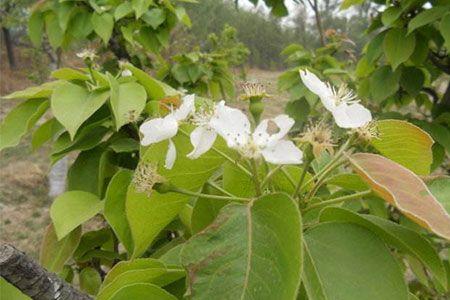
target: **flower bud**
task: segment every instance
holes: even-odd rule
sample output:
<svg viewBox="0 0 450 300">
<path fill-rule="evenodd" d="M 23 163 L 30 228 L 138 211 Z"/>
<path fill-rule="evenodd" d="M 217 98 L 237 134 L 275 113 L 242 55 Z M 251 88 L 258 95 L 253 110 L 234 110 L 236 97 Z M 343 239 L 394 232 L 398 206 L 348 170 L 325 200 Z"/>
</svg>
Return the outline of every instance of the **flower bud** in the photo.
<svg viewBox="0 0 450 300">
<path fill-rule="evenodd" d="M 312 145 L 312 151 L 315 157 L 319 157 L 324 150 L 326 150 L 331 153 L 333 153 L 333 148 L 334 146 L 332 136 L 332 132 L 331 128 L 324 123 L 320 122 L 314 125 L 313 124 L 309 125 L 305 132 L 297 139 L 302 143 L 306 143 Z"/>
</svg>

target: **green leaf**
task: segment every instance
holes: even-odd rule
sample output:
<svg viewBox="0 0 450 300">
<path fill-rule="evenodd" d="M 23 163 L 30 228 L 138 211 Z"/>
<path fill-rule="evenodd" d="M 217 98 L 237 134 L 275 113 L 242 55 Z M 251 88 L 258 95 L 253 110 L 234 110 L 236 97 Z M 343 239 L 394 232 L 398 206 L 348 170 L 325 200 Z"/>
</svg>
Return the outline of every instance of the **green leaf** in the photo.
<svg viewBox="0 0 450 300">
<path fill-rule="evenodd" d="M 305 233 L 305 254 L 303 274 L 303 281 L 309 300 L 324 299 L 332 300 L 337 299 L 355 300 L 364 299 L 385 299 L 408 300 L 408 290 L 403 278 L 403 274 L 398 263 L 392 256 L 382 240 L 365 228 L 351 224 L 332 222 L 326 222 L 313 227 Z"/>
<path fill-rule="evenodd" d="M 376 123 L 378 135 L 377 137 L 371 140 L 371 144 L 382 154 L 386 157 L 404 166 L 419 175 L 428 175 L 430 172 L 430 168 L 433 159 L 432 146 L 434 142 L 430 135 L 417 126 L 402 120 L 381 120 Z"/>
<path fill-rule="evenodd" d="M 81 289 L 91 295 L 96 295 L 99 289 L 102 280 L 97 270 L 91 267 L 86 267 L 81 270 L 81 271 L 79 275 L 80 287 Z"/>
<path fill-rule="evenodd" d="M 46 228 L 42 242 L 40 253 L 39 262 L 46 269 L 51 272 L 58 273 L 62 271 L 65 264 L 72 256 L 78 245 L 80 241 L 81 233 L 81 227 L 78 227 L 62 239 L 58 240 L 54 227 L 51 223 Z"/>
<path fill-rule="evenodd" d="M 381 56 L 383 52 L 383 48 L 382 45 L 386 35 L 387 31 L 384 31 L 380 33 L 369 42 L 367 47 L 366 56 L 367 59 L 369 63 L 373 63 Z"/>
<path fill-rule="evenodd" d="M 354 5 L 359 5 L 363 3 L 365 1 L 363 0 L 344 0 L 341 5 L 340 8 L 342 10 L 348 9 L 350 7 Z"/>
<path fill-rule="evenodd" d="M 106 192 L 105 199 L 104 215 L 108 223 L 114 231 L 119 240 L 124 246 L 128 253 L 132 253 L 133 247 L 131 233 L 125 213 L 127 192 L 129 186 L 133 177 L 133 172 L 126 170 L 121 170 L 114 175 L 109 184 Z"/>
<path fill-rule="evenodd" d="M 158 28 L 166 19 L 166 15 L 164 10 L 159 8 L 154 8 L 149 10 L 143 14 L 142 19 L 154 29 Z"/>
<path fill-rule="evenodd" d="M 400 80 L 400 84 L 402 88 L 406 90 L 412 97 L 416 97 L 418 95 L 422 88 L 424 84 L 425 80 L 425 76 L 423 72 L 420 68 L 414 67 L 405 67 L 402 71 L 402 75 Z"/>
<path fill-rule="evenodd" d="M 28 34 L 30 38 L 31 41 L 36 48 L 39 48 L 41 45 L 44 27 L 44 19 L 42 13 L 38 12 L 33 12 L 29 18 L 28 23 Z"/>
<path fill-rule="evenodd" d="M 117 21 L 133 12 L 133 8 L 129 2 L 124 2 L 122 3 L 116 7 L 114 14 L 114 17 L 116 21 Z"/>
<path fill-rule="evenodd" d="M 362 153 L 357 153 L 350 156 L 350 161 L 354 169 L 361 177 L 384 200 L 398 209 L 407 217 L 419 225 L 429 230 L 446 239 L 450 239 L 450 216 L 432 194 L 420 178 L 408 169 L 382 156 L 376 154 Z"/>
<path fill-rule="evenodd" d="M 4 99 L 36 99 L 43 100 L 40 98 L 48 98 L 52 94 L 54 89 L 60 84 L 61 84 L 61 81 L 52 81 L 43 84 L 39 86 L 35 86 L 27 88 L 23 90 L 14 92 L 8 95 L 4 96 L 1 97 Z"/>
<path fill-rule="evenodd" d="M 70 33 L 77 39 L 81 40 L 87 37 L 94 29 L 91 19 L 91 13 L 85 10 L 79 10 L 79 12 L 75 14 L 70 23 L 69 26 Z"/>
<path fill-rule="evenodd" d="M 391 65 L 394 71 L 399 65 L 408 60 L 409 57 L 413 54 L 415 46 L 415 35 L 407 35 L 406 29 L 402 28 L 391 28 L 385 36 L 383 45 L 385 54 L 387 59 Z"/>
<path fill-rule="evenodd" d="M 358 191 L 362 191 L 367 190 L 370 188 L 368 186 L 358 175 L 354 174 L 341 173 L 336 175 L 332 177 L 327 180 L 327 184 L 333 185 L 349 190 Z"/>
<path fill-rule="evenodd" d="M 6 116 L 0 126 L 0 150 L 18 145 L 22 137 L 32 128 L 49 107 L 49 102 L 45 99 L 36 100 L 30 99 L 18 105 Z"/>
<path fill-rule="evenodd" d="M 441 34 L 444 38 L 445 42 L 445 47 L 448 49 L 450 49 L 450 13 L 449 13 L 443 17 L 440 23 L 440 30 Z"/>
<path fill-rule="evenodd" d="M 251 176 L 244 172 L 234 164 L 227 161 L 223 166 L 223 188 L 232 194 L 236 196 L 243 197 L 251 197 L 255 195 L 255 188 L 253 180 Z"/>
<path fill-rule="evenodd" d="M 51 73 L 51 77 L 58 79 L 69 81 L 74 80 L 88 81 L 90 78 L 87 74 L 71 68 L 62 68 L 57 70 L 56 70 Z"/>
<path fill-rule="evenodd" d="M 59 24 L 63 32 L 65 32 L 67 28 L 69 22 L 73 14 L 76 10 L 76 5 L 75 7 L 72 3 L 64 2 L 59 2 L 57 6 L 57 13 Z"/>
<path fill-rule="evenodd" d="M 199 232 L 205 228 L 214 221 L 218 214 L 221 208 L 227 204 L 227 201 L 218 201 L 213 199 L 205 198 L 198 198 L 195 203 L 193 210 L 191 219 L 191 223 L 192 233 L 194 234 Z M 209 190 L 210 193 L 214 190 Z"/>
<path fill-rule="evenodd" d="M 104 147 L 98 147 L 85 151 L 80 152 L 74 163 L 70 167 L 68 171 L 67 178 L 67 191 L 78 190 L 88 192 L 96 195 L 101 197 L 101 190 L 99 184 L 100 160 L 105 151 Z"/>
<path fill-rule="evenodd" d="M 137 284 L 132 284 L 124 286 L 115 293 L 109 300 L 123 300 L 138 299 L 173 300 L 177 300 L 177 298 L 169 293 L 163 289 L 155 285 L 146 283 L 141 283 Z"/>
<path fill-rule="evenodd" d="M 109 285 L 109 284 L 113 282 L 121 275 L 127 272 L 132 271 L 151 269 L 159 269 L 157 270 L 165 269 L 165 266 L 161 261 L 150 258 L 139 258 L 134 260 L 126 261 L 122 261 L 116 264 L 107 274 L 104 280 L 103 284 L 102 289 Z"/>
<path fill-rule="evenodd" d="M 73 255 L 74 259 L 78 261 L 83 258 L 86 254 L 93 250 L 100 249 L 105 245 L 104 249 L 107 248 L 105 244 L 109 243 L 113 240 L 112 231 L 108 228 L 103 228 L 101 229 L 87 232 L 82 235 L 80 242 L 76 250 Z"/>
<path fill-rule="evenodd" d="M 131 0 L 131 4 L 135 12 L 136 18 L 137 19 L 139 19 L 147 10 L 151 3 L 152 4 L 153 4 L 153 0 Z"/>
<path fill-rule="evenodd" d="M 450 213 L 450 177 L 447 176 L 442 178 L 438 178 L 432 181 L 428 184 L 428 187 L 436 199 L 443 205 L 449 215 Z"/>
<path fill-rule="evenodd" d="M 388 26 L 394 23 L 401 15 L 403 11 L 404 10 L 400 7 L 396 6 L 393 6 L 389 7 L 385 10 L 382 13 L 381 19 L 383 24 L 386 26 Z"/>
<path fill-rule="evenodd" d="M 376 102 L 380 102 L 384 100 L 388 97 L 396 93 L 399 88 L 399 84 L 400 72 L 393 72 L 389 66 L 382 66 L 375 71 L 370 78 L 370 92 L 373 98 Z"/>
<path fill-rule="evenodd" d="M 188 295 L 195 299 L 295 299 L 299 287 L 302 256 L 301 223 L 299 211 L 294 201 L 285 194 L 273 194 L 264 196 L 259 199 L 248 204 L 230 204 L 223 208 L 214 223 L 185 243 L 181 255 L 182 262 L 188 272 Z"/>
<path fill-rule="evenodd" d="M 60 26 L 57 16 L 52 11 L 51 13 L 47 13 L 45 16 L 45 25 L 48 38 L 48 40 L 53 49 L 55 49 L 59 48 L 62 44 L 64 37 L 64 33 L 61 27 Z"/>
<path fill-rule="evenodd" d="M 55 199 L 50 208 L 50 215 L 59 241 L 81 224 L 90 219 L 100 212 L 103 207 L 103 202 L 95 195 L 87 192 L 79 191 L 70 191 L 62 194 Z"/>
<path fill-rule="evenodd" d="M 436 6 L 430 9 L 425 10 L 420 13 L 411 20 L 408 25 L 408 34 L 418 28 L 433 22 L 439 19 L 443 16 L 449 11 L 450 7 L 449 5 L 443 5 L 441 6 Z"/>
<path fill-rule="evenodd" d="M 112 15 L 107 13 L 103 13 L 101 14 L 93 13 L 95 14 L 92 14 L 91 20 L 94 30 L 97 34 L 103 40 L 104 44 L 107 44 L 112 34 L 113 29 L 114 25 L 114 19 Z"/>
<path fill-rule="evenodd" d="M 429 241 L 418 233 L 401 225 L 381 218 L 369 215 L 360 215 L 345 209 L 334 207 L 327 207 L 321 211 L 320 218 L 320 222 L 327 222 L 336 221 L 353 223 L 364 227 L 371 231 L 386 242 L 401 251 L 405 253 L 413 256 L 420 260 L 433 274 L 439 282 L 445 286 L 447 285 L 447 278 L 444 266 L 438 254 Z"/>
<path fill-rule="evenodd" d="M 134 139 L 130 138 L 121 138 L 112 142 L 109 146 L 113 151 L 117 153 L 130 152 L 138 151 L 139 149 L 139 142 Z"/>
<path fill-rule="evenodd" d="M 51 98 L 51 103 L 52 111 L 56 119 L 67 129 L 70 134 L 71 139 L 73 139 L 79 127 L 106 102 L 109 96 L 109 92 L 90 92 L 84 88 L 72 83 L 66 82 L 66 83 L 59 85 L 54 91 Z"/>
<path fill-rule="evenodd" d="M 129 187 L 126 205 L 126 212 L 132 235 L 134 244 L 133 258 L 140 256 L 152 242 L 159 232 L 175 218 L 189 199 L 189 197 L 175 193 L 169 193 L 161 194 L 156 191 L 149 191 L 150 196 L 146 193 L 141 193 L 137 192 L 133 184 Z M 168 141 L 163 142 L 150 146 L 142 156 L 142 161 L 158 166 L 158 170 L 159 174 L 172 184 L 178 187 L 194 191 L 198 191 L 212 174 L 220 167 L 223 162 L 223 158 L 211 150 L 198 159 L 192 160 L 185 156 L 192 150 L 190 144 L 189 137 L 183 134 L 178 134 L 173 140 L 177 150 L 177 158 L 172 169 L 168 170 L 164 168 L 164 162 L 168 147 Z"/>
<path fill-rule="evenodd" d="M 133 122 L 138 119 L 138 118 L 145 107 L 147 96 L 146 92 L 143 86 L 135 82 L 130 82 L 119 84 L 112 75 L 108 74 L 111 90 L 110 104 L 114 115 L 116 126 L 116 130 L 118 130 L 124 125 L 128 123 Z"/>
<path fill-rule="evenodd" d="M 33 150 L 35 150 L 39 148 L 46 142 L 52 139 L 55 135 L 63 130 L 63 126 L 54 118 L 52 118 L 43 123 L 37 130 L 33 132 L 32 136 L 32 140 L 31 142 Z"/>
<path fill-rule="evenodd" d="M 17 288 L 15 286 L 11 284 L 2 277 L 0 277 L 0 287 L 1 295 L 2 299 L 15 300 L 30 300 L 32 299 L 28 296 L 24 294 Z"/>
</svg>

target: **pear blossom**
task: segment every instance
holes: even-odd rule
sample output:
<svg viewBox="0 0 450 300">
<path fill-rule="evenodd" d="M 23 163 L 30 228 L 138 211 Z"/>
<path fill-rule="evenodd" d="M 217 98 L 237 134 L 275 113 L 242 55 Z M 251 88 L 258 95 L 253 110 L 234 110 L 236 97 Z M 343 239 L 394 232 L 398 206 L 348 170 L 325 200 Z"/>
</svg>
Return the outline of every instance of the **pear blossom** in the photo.
<svg viewBox="0 0 450 300">
<path fill-rule="evenodd" d="M 319 96 L 325 108 L 331 112 L 337 125 L 342 128 L 356 128 L 364 126 L 372 120 L 372 116 L 370 111 L 360 104 L 359 104 L 356 96 L 345 85 L 341 85 L 338 89 L 334 88 L 330 84 L 322 82 L 316 75 L 306 70 L 300 70 L 300 75 L 303 82 L 309 90 Z"/>
<path fill-rule="evenodd" d="M 195 95 L 188 95 L 182 98 L 182 103 L 178 109 L 174 110 L 164 117 L 152 119 L 145 122 L 140 126 L 140 132 L 142 133 L 143 137 L 141 141 L 141 145 L 146 146 L 166 140 L 169 140 L 168 150 L 166 155 L 165 164 L 165 168 L 170 169 L 172 168 L 176 159 L 176 148 L 171 138 L 177 134 L 179 125 L 180 122 L 186 120 L 190 114 L 194 111 L 194 103 Z"/>
<path fill-rule="evenodd" d="M 224 138 L 229 147 L 237 150 L 244 156 L 248 158 L 259 158 L 261 155 L 267 162 L 275 164 L 300 164 L 302 161 L 303 153 L 297 148 L 293 142 L 283 139 L 287 134 L 294 124 L 294 120 L 286 115 L 280 115 L 272 119 L 265 119 L 257 126 L 253 133 L 251 132 L 250 123 L 246 115 L 239 110 L 222 105 L 217 107 L 216 115 L 211 120 L 210 125 L 218 134 Z M 276 126 L 275 131 L 271 127 Z"/>
</svg>

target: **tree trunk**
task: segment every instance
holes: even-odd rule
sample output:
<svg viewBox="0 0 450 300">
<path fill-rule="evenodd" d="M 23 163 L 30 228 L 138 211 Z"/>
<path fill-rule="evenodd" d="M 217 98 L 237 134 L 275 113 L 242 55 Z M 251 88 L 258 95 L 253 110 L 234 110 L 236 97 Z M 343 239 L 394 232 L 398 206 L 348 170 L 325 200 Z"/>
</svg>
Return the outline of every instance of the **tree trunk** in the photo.
<svg viewBox="0 0 450 300">
<path fill-rule="evenodd" d="M 313 8 L 315 16 L 316 24 L 319 33 L 321 45 L 324 46 L 325 46 L 325 42 L 323 30 L 322 25 L 319 8 L 317 1 L 318 0 L 314 0 L 314 4 Z"/>
<path fill-rule="evenodd" d="M 38 300 L 91 300 L 91 297 L 77 290 L 55 274 L 47 271 L 36 262 L 14 247 L 7 244 L 0 245 L 0 275 L 7 281 L 24 293 L 33 299 Z"/>
<path fill-rule="evenodd" d="M 9 66 L 11 70 L 16 70 L 16 63 L 15 59 L 13 46 L 11 38 L 9 29 L 5 27 L 2 27 L 2 31 L 5 43 L 7 55 Z"/>
</svg>

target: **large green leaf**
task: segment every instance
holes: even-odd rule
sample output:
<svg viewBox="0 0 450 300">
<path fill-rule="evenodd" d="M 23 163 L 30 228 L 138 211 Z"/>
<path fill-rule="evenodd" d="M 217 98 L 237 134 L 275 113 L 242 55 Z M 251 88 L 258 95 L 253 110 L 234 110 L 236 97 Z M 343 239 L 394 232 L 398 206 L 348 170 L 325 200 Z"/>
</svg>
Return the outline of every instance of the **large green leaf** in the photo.
<svg viewBox="0 0 450 300">
<path fill-rule="evenodd" d="M 5 96 L 2 96 L 3 99 L 37 99 L 50 97 L 53 91 L 58 85 L 62 83 L 61 81 L 50 81 L 39 86 L 35 86 L 26 88 L 26 89 L 14 92 Z"/>
<path fill-rule="evenodd" d="M 73 230 L 80 225 L 94 216 L 101 211 L 103 207 L 103 203 L 96 195 L 82 191 L 70 191 L 62 194 L 55 199 L 50 208 L 50 215 L 59 241 Z"/>
<path fill-rule="evenodd" d="M 90 150 L 81 152 L 80 153 L 73 164 L 70 167 L 67 176 L 67 191 L 78 190 L 88 192 L 96 195 L 101 196 L 101 190 L 99 187 L 99 178 L 100 160 L 105 150 L 103 147 L 97 147 Z"/>
<path fill-rule="evenodd" d="M 94 30 L 97 34 L 103 40 L 104 44 L 107 44 L 110 38 L 113 31 L 114 23 L 114 19 L 112 15 L 108 13 L 103 13 L 101 14 L 96 13 L 92 14 L 91 20 Z"/>
<path fill-rule="evenodd" d="M 137 257 L 143 253 L 151 243 L 158 233 L 176 217 L 190 197 L 175 193 L 169 193 L 161 194 L 155 191 L 148 193 L 141 193 L 137 192 L 133 183 L 129 189 L 127 197 L 126 208 L 127 216 L 134 242 L 134 246 L 133 257 Z M 172 139 L 176 147 L 177 154 L 177 158 L 172 169 L 168 171 L 164 166 L 165 157 L 168 147 L 168 140 L 149 147 L 142 156 L 142 161 L 157 166 L 159 174 L 172 184 L 178 187 L 194 191 L 198 191 L 208 179 L 221 165 L 224 159 L 212 150 L 203 155 L 199 159 L 193 160 L 185 157 L 192 149 L 189 141 L 189 137 L 182 134 L 177 134 L 179 135 Z"/>
<path fill-rule="evenodd" d="M 49 13 L 45 14 L 45 25 L 46 31 L 48 38 L 48 40 L 52 48 L 55 49 L 59 48 L 62 44 L 64 39 L 64 32 L 60 26 L 57 15 L 51 11 Z"/>
<path fill-rule="evenodd" d="M 188 293 L 195 299 L 295 299 L 300 281 L 300 274 L 302 257 L 301 224 L 299 211 L 294 201 L 285 194 L 273 194 L 264 196 L 247 204 L 231 204 L 224 207 L 214 223 L 185 243 L 181 255 L 182 262 L 188 272 Z"/>
<path fill-rule="evenodd" d="M 399 84 L 400 74 L 397 69 L 397 72 L 393 72 L 389 66 L 384 66 L 379 68 L 374 72 L 370 78 L 370 92 L 373 98 L 376 102 L 380 102 L 384 100 L 388 97 L 394 94 L 399 88 Z"/>
<path fill-rule="evenodd" d="M 110 103 L 114 115 L 116 126 L 116 130 L 119 130 L 125 124 L 136 121 L 145 107 L 147 95 L 143 86 L 135 82 L 130 82 L 119 84 L 114 77 L 108 74 L 111 88 L 111 94 Z"/>
<path fill-rule="evenodd" d="M 393 28 L 386 34 L 383 45 L 385 54 L 394 71 L 401 63 L 406 61 L 410 57 L 414 51 L 415 43 L 415 35 L 407 35 L 406 29 L 400 28 Z"/>
<path fill-rule="evenodd" d="M 49 104 L 48 100 L 43 99 L 37 100 L 30 99 L 20 104 L 11 111 L 4 119 L 0 127 L 0 150 L 18 145 L 21 139 L 35 124 L 48 108 Z"/>
<path fill-rule="evenodd" d="M 7 300 L 5 299 L 12 300 L 30 300 L 32 299 L 28 296 L 24 294 L 17 288 L 13 285 L 11 284 L 2 277 L 0 277 L 0 284 L 1 298 Z"/>
<path fill-rule="evenodd" d="M 131 233 L 125 213 L 126 207 L 125 208 L 128 186 L 130 185 L 133 175 L 132 171 L 126 170 L 121 170 L 114 175 L 109 184 L 106 192 L 105 199 L 104 215 L 109 224 L 112 228 L 120 241 L 129 253 L 132 253 L 133 247 Z"/>
<path fill-rule="evenodd" d="M 90 92 L 84 88 L 75 84 L 68 82 L 60 85 L 54 90 L 51 99 L 51 103 L 52 111 L 55 117 L 68 131 L 72 139 L 73 139 L 79 127 L 106 102 L 109 96 L 109 92 Z"/>
<path fill-rule="evenodd" d="M 365 228 L 352 224 L 329 222 L 317 225 L 306 232 L 304 237 L 305 255 L 303 273 L 303 281 L 309 300 L 332 300 L 336 299 L 355 300 L 385 299 L 408 300 L 408 290 L 403 278 L 403 274 L 399 264 L 392 256 L 382 240 Z"/>
<path fill-rule="evenodd" d="M 430 9 L 425 10 L 420 13 L 411 20 L 408 25 L 408 33 L 412 32 L 413 31 L 418 28 L 433 22 L 437 20 L 446 14 L 450 9 L 450 5 L 444 5 L 440 6 L 436 6 Z"/>
<path fill-rule="evenodd" d="M 115 293 L 109 300 L 124 300 L 137 299 L 160 300 L 177 300 L 177 298 L 169 293 L 163 289 L 155 285 L 146 283 L 140 283 L 136 284 L 132 284 L 124 286 Z"/>
<path fill-rule="evenodd" d="M 350 156 L 350 161 L 354 169 L 369 186 L 384 200 L 398 209 L 409 218 L 421 226 L 428 229 L 446 239 L 450 239 L 450 216 L 432 194 L 423 181 L 410 170 L 382 156 L 376 154 L 362 153 L 357 153 Z"/>
<path fill-rule="evenodd" d="M 428 175 L 430 172 L 430 167 L 433 159 L 432 146 L 434 142 L 430 135 L 418 127 L 405 121 L 399 120 L 381 120 L 376 123 L 378 135 L 377 137 L 371 140 L 371 144 L 386 157 L 404 166 L 419 175 Z"/>
<path fill-rule="evenodd" d="M 58 273 L 63 270 L 64 264 L 69 260 L 76 249 L 79 243 L 81 235 L 81 227 L 78 227 L 69 234 L 62 239 L 58 240 L 56 233 L 52 224 L 51 224 L 46 228 L 42 242 L 39 260 L 39 263 L 49 271 L 53 272 Z"/>
<path fill-rule="evenodd" d="M 328 207 L 321 211 L 320 218 L 322 222 L 336 221 L 354 223 L 370 230 L 392 246 L 407 254 L 414 256 L 422 262 L 432 273 L 443 286 L 447 286 L 447 275 L 443 264 L 432 244 L 418 233 L 410 229 L 393 222 L 371 215 L 360 215 L 348 210 L 336 207 Z"/>
</svg>

